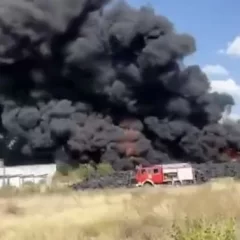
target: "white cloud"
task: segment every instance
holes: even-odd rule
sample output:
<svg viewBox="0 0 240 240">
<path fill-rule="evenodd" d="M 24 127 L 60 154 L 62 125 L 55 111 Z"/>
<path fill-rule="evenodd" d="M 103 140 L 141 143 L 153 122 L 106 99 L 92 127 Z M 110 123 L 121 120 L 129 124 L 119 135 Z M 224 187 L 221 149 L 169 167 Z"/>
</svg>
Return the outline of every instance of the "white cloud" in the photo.
<svg viewBox="0 0 240 240">
<path fill-rule="evenodd" d="M 235 120 L 235 121 L 240 119 L 240 114 L 235 113 L 231 113 L 229 116 L 230 119 Z"/>
<path fill-rule="evenodd" d="M 239 98 L 240 101 L 240 85 L 237 84 L 233 79 L 229 78 L 230 79 L 222 80 L 213 80 L 210 82 L 211 86 L 211 91 L 215 91 L 221 93 L 226 93 L 230 94 L 235 98 Z"/>
<path fill-rule="evenodd" d="M 222 80 L 214 80 L 210 81 L 211 89 L 210 91 L 212 92 L 227 93 L 231 95 L 234 99 L 235 103 L 235 107 L 236 105 L 240 105 L 240 85 L 237 84 L 233 79 L 229 78 L 228 79 Z M 229 116 L 228 117 L 229 119 L 236 120 L 240 119 L 240 113 L 235 112 L 231 112 Z"/>
<path fill-rule="evenodd" d="M 228 70 L 224 67 L 220 65 L 216 64 L 217 65 L 206 65 L 202 68 L 203 72 L 205 72 L 209 77 L 216 76 L 228 76 L 229 74 Z"/>
<path fill-rule="evenodd" d="M 226 54 L 231 56 L 240 57 L 240 36 L 236 36 L 232 41 L 228 43 L 226 49 L 221 49 L 217 52 L 221 54 Z"/>
</svg>

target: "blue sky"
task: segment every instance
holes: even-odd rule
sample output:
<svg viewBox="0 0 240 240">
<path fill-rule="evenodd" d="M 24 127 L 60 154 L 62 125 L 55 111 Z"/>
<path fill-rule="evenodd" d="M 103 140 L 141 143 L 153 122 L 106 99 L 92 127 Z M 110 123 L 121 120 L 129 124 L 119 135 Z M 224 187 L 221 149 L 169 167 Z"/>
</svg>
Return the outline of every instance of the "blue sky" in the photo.
<svg viewBox="0 0 240 240">
<path fill-rule="evenodd" d="M 154 8 L 156 13 L 163 15 L 169 18 L 170 21 L 174 23 L 175 27 L 178 32 L 185 32 L 191 34 L 195 38 L 197 46 L 197 50 L 195 54 L 186 60 L 186 64 L 199 64 L 206 72 L 211 80 L 213 80 L 213 88 L 221 92 L 223 88 L 225 89 L 234 96 L 237 105 L 232 112 L 240 115 L 240 40 L 240 28 L 239 30 L 240 16 L 239 12 L 240 6 L 240 0 L 203 0 L 199 1 L 187 0 L 179 1 L 181 0 L 128 0 L 127 2 L 134 7 L 138 7 L 142 5 L 149 4 Z M 227 50 L 228 44 L 229 42 L 229 47 Z"/>
</svg>

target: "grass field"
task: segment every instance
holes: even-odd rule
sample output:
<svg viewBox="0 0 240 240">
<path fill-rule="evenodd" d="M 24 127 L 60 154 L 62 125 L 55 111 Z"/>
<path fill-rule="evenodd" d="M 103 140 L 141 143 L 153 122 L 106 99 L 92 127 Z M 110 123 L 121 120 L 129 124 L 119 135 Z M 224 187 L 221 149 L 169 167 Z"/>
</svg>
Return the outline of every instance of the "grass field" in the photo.
<svg viewBox="0 0 240 240">
<path fill-rule="evenodd" d="M 192 186 L 181 188 L 165 188 L 145 189 L 123 190 L 115 190 L 75 193 L 37 194 L 7 197 L 0 197 L 0 214 L 1 218 L 0 231 L 0 239 L 13 240 L 82 240 L 88 239 L 95 240 L 129 240 L 136 239 L 141 240 L 164 239 L 189 240 L 227 240 L 240 239 L 240 234 L 238 228 L 240 213 L 240 183 L 235 183 L 231 181 L 223 181 L 196 187 Z"/>
</svg>

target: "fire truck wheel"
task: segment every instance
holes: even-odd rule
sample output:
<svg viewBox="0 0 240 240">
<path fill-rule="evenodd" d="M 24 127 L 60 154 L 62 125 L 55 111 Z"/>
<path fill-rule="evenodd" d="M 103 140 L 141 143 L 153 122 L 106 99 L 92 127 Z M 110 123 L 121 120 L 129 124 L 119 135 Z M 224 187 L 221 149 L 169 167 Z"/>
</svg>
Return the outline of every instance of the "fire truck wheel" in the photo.
<svg viewBox="0 0 240 240">
<path fill-rule="evenodd" d="M 145 183 L 144 183 L 143 187 L 153 187 L 153 185 L 151 183 L 147 182 Z"/>
<path fill-rule="evenodd" d="M 192 185 L 193 183 L 193 181 L 189 180 L 184 180 L 182 183 L 182 185 Z"/>
<path fill-rule="evenodd" d="M 181 182 L 179 181 L 175 181 L 174 184 L 174 186 L 181 186 Z"/>
</svg>

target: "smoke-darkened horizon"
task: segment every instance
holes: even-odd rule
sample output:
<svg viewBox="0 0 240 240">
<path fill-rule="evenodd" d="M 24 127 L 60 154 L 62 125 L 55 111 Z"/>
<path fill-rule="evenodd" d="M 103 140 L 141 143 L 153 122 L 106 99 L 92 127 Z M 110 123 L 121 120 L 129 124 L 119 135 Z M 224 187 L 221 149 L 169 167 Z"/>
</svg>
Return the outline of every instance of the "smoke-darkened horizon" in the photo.
<svg viewBox="0 0 240 240">
<path fill-rule="evenodd" d="M 211 93 L 209 80 L 197 65 L 183 67 L 184 58 L 196 51 L 195 38 L 185 33 L 178 33 L 172 22 L 165 17 L 157 14 L 149 7 L 143 6 L 138 10 L 121 1 L 108 8 L 104 8 L 110 1 L 102 0 L 7 0 L 0 3 L 0 86 L 2 111 L 1 120 L 7 136 L 17 136 L 23 141 L 20 145 L 22 156 L 15 154 L 6 164 L 22 164 L 29 159 L 33 161 L 62 161 L 74 164 L 93 162 L 108 162 L 117 170 L 131 169 L 136 163 L 157 163 L 173 161 L 189 161 L 196 162 L 221 161 L 222 157 L 220 153 L 226 147 L 240 148 L 240 132 L 218 123 L 226 106 L 234 104 L 233 98 L 227 94 Z"/>
</svg>

